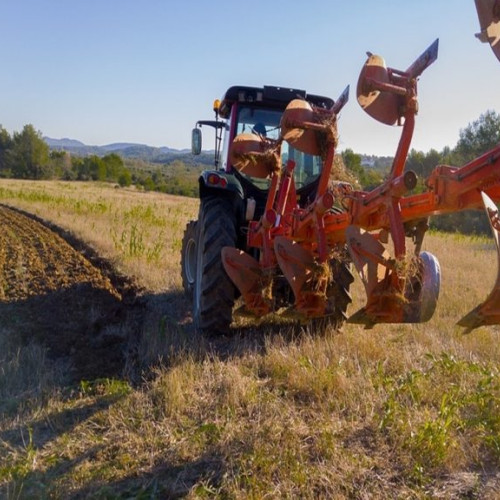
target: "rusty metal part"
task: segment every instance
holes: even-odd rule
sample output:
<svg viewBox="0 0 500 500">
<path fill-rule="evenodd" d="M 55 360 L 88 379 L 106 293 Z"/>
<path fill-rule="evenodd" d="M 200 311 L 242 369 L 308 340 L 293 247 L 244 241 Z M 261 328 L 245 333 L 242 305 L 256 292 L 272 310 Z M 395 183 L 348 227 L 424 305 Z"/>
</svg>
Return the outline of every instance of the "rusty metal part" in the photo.
<svg viewBox="0 0 500 500">
<path fill-rule="evenodd" d="M 476 307 L 460 320 L 457 324 L 466 328 L 465 333 L 468 333 L 479 326 L 496 324 L 500 324 L 500 239 L 499 210 L 495 204 L 488 195 L 483 192 L 481 194 L 493 234 L 497 250 L 498 261 L 497 276 L 493 289 L 488 296 L 486 300 Z"/>
<path fill-rule="evenodd" d="M 256 134 L 243 133 L 236 136 L 231 145 L 230 152 L 230 161 L 235 168 L 249 176 L 259 178 L 269 178 L 275 171 L 279 170 L 279 143 Z"/>
<path fill-rule="evenodd" d="M 281 121 L 281 137 L 298 150 L 305 153 L 313 155 L 323 155 L 326 148 L 326 142 L 336 142 L 337 138 L 336 115 L 334 110 L 326 110 L 312 107 L 308 102 L 300 99 L 294 99 L 288 105 L 283 113 Z"/>
<path fill-rule="evenodd" d="M 371 296 L 378 283 L 386 277 L 389 264 L 389 255 L 382 244 L 371 234 L 356 226 L 349 226 L 345 232 L 348 251 L 364 285 L 367 296 Z"/>
<path fill-rule="evenodd" d="M 401 91 L 395 92 L 389 92 L 381 90 L 384 85 L 386 90 L 391 83 L 390 73 L 386 66 L 385 60 L 381 57 L 376 55 L 370 54 L 361 72 L 357 86 L 357 96 L 358 102 L 364 111 L 377 120 L 388 125 L 393 125 L 397 123 L 402 115 Z M 406 89 L 402 89 L 403 94 Z"/>
<path fill-rule="evenodd" d="M 385 60 L 380 56 L 369 53 L 368 58 L 360 74 L 357 87 L 357 98 L 360 105 L 368 114 L 377 120 L 388 125 L 401 124 L 401 120 L 410 108 L 414 115 L 418 110 L 418 104 L 416 98 L 416 78 L 431 64 L 437 59 L 438 45 L 437 39 L 404 71 L 397 70 L 386 66 Z"/>
<path fill-rule="evenodd" d="M 489 43 L 497 58 L 500 60 L 500 0 L 475 0 L 476 8 L 478 15 L 481 31 L 476 36 L 482 43 Z"/>
<path fill-rule="evenodd" d="M 272 309 L 272 303 L 269 297 L 265 297 L 269 284 L 269 280 L 263 272 L 257 260 L 241 250 L 231 247 L 224 247 L 221 254 L 223 266 L 226 272 L 233 282 L 238 288 L 244 299 L 246 311 L 250 314 L 260 317 L 269 313 Z"/>
<path fill-rule="evenodd" d="M 418 323 L 428 321 L 432 316 L 435 310 L 439 294 L 441 273 L 438 261 L 431 253 L 423 252 L 408 261 L 398 261 L 391 259 L 385 248 L 375 236 L 355 226 L 349 226 L 346 230 L 346 237 L 349 253 L 365 287 L 367 298 L 366 305 L 349 318 L 349 322 L 363 324 L 369 328 L 378 323 Z"/>
<path fill-rule="evenodd" d="M 329 277 L 329 268 L 327 262 L 322 266 L 317 263 L 312 254 L 294 241 L 282 236 L 276 236 L 274 243 L 275 252 L 278 264 L 291 287 L 295 297 L 295 309 L 297 313 L 309 318 L 324 316 L 326 312 L 327 298 L 326 293 Z"/>
<path fill-rule="evenodd" d="M 298 99 L 294 99 L 289 103 L 282 116 L 281 123 L 281 133 L 284 139 L 297 149 L 308 154 L 317 155 L 321 152 L 316 131 L 297 127 L 297 125 L 307 122 L 311 123 L 315 121 L 314 113 L 310 104 L 306 101 Z"/>
</svg>

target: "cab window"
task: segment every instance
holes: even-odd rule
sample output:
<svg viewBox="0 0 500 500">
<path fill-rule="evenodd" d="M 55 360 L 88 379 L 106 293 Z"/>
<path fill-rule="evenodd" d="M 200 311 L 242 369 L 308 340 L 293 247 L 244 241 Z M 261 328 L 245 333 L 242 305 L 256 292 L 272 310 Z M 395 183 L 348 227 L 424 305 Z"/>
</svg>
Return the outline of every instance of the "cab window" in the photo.
<svg viewBox="0 0 500 500">
<path fill-rule="evenodd" d="M 242 106 L 238 111 L 236 130 L 236 135 L 243 133 L 252 133 L 276 140 L 280 137 L 280 123 L 282 111 L 273 109 L 257 108 Z M 302 153 L 291 146 L 284 140 L 281 147 L 282 163 L 284 166 L 289 159 L 295 160 L 294 178 L 297 189 L 312 182 L 317 179 L 321 172 L 322 166 L 322 161 L 320 157 Z M 242 174 L 258 187 L 265 190 L 269 185 L 269 181 L 265 179 L 258 179 Z"/>
</svg>

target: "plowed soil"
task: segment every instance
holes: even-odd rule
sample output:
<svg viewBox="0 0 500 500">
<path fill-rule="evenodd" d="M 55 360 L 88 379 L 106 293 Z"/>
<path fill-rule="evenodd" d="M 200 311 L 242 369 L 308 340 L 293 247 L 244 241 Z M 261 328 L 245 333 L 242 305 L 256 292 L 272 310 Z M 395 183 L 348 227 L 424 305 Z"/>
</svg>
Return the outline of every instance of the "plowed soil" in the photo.
<svg viewBox="0 0 500 500">
<path fill-rule="evenodd" d="M 49 357 L 65 360 L 70 377 L 79 378 L 112 376 L 123 370 L 132 335 L 139 325 L 142 308 L 137 298 L 138 290 L 125 279 L 117 275 L 110 266 L 82 243 L 78 242 L 62 231 L 18 210 L 0 205 L 0 328 L 4 333 L 22 337 L 24 342 L 37 341 L 48 347 Z"/>
</svg>

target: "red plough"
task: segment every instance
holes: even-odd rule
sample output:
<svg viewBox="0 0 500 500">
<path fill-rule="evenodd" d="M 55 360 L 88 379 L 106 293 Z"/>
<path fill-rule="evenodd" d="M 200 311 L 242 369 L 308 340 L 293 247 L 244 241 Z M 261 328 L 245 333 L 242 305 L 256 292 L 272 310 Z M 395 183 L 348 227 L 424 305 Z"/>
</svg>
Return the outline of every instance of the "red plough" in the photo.
<svg viewBox="0 0 500 500">
<path fill-rule="evenodd" d="M 234 312 L 259 318 L 271 313 L 339 327 L 345 319 L 350 298 L 351 264 L 357 269 L 366 290 L 366 305 L 347 320 L 371 327 L 378 323 L 415 323 L 428 321 L 433 315 L 439 295 L 441 273 L 437 258 L 422 249 L 429 217 L 484 206 L 492 227 L 500 257 L 499 237 L 500 217 L 495 202 L 500 201 L 500 145 L 461 167 L 437 165 L 426 180 L 424 193 L 411 194 L 417 183 L 417 174 L 405 168 L 418 110 L 417 80 L 437 58 L 438 44 L 437 40 L 404 71 L 388 67 L 382 57 L 370 53 L 360 75 L 356 92 L 358 102 L 369 115 L 385 124 L 402 126 L 401 135 L 389 176 L 381 185 L 369 192 L 354 190 L 350 184 L 332 179 L 337 143 L 337 117 L 348 99 L 348 87 L 336 101 L 300 90 L 277 87 L 230 87 L 221 101 L 214 102 L 216 121 L 199 121 L 193 133 L 193 153 L 201 152 L 201 125 L 208 125 L 216 129 L 215 170 L 204 172 L 200 178 L 200 211 L 198 220 L 188 223 L 183 241 L 182 272 L 184 288 L 193 298 L 194 325 L 202 332 L 227 332 L 233 317 L 233 307 L 239 293 L 244 304 Z M 481 29 L 480 39 L 489 43 L 500 60 L 500 0 L 476 0 Z M 458 322 L 469 331 L 480 325 L 500 324 L 500 276 L 487 299 Z"/>
<path fill-rule="evenodd" d="M 355 191 L 343 184 L 328 187 L 336 146 L 336 117 L 347 98 L 347 90 L 330 110 L 317 110 L 303 101 L 292 101 L 285 110 L 281 122 L 281 137 L 276 141 L 266 143 L 264 151 L 255 151 L 240 137 L 233 144 L 232 154 L 236 168 L 250 164 L 256 169 L 261 169 L 260 158 L 279 158 L 281 142 L 286 141 L 300 151 L 324 156 L 324 164 L 315 199 L 304 208 L 298 208 L 292 174 L 294 166 L 290 161 L 282 172 L 272 161 L 267 172 L 272 180 L 265 211 L 260 220 L 250 224 L 247 236 L 247 247 L 259 249 L 259 260 L 236 248 L 224 248 L 222 258 L 226 271 L 243 296 L 247 312 L 260 317 L 274 310 L 269 291 L 276 275 L 284 275 L 294 293 L 294 309 L 297 316 L 307 319 L 329 315 L 328 262 L 342 253 L 344 244 L 365 286 L 367 297 L 367 305 L 348 320 L 370 326 L 379 323 L 411 323 L 427 321 L 432 317 L 439 295 L 440 269 L 437 259 L 430 253 L 420 251 L 430 216 L 479 207 L 484 203 L 497 236 L 498 212 L 490 199 L 500 200 L 500 145 L 461 168 L 443 165 L 437 166 L 426 181 L 427 192 L 405 196 L 417 183 L 417 174 L 404 168 L 412 137 L 417 109 L 417 78 L 437 57 L 438 43 L 437 39 L 405 72 L 387 67 L 382 57 L 370 54 L 359 79 L 357 91 L 358 102 L 371 116 L 386 124 L 403 124 L 401 136 L 390 174 L 384 183 L 371 192 Z M 468 328 L 499 322 L 500 316 L 500 279 L 494 291 L 484 303 L 462 319 L 459 324 Z M 407 242 L 410 238 L 414 248 L 408 253 Z M 331 209 L 336 206 L 343 207 L 342 213 Z"/>
</svg>

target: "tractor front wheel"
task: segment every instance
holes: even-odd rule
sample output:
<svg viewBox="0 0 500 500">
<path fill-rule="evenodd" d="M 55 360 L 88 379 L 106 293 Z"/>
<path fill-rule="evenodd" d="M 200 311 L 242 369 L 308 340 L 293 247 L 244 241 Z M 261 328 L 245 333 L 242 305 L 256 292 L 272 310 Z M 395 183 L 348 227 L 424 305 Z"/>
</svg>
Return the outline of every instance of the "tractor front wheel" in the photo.
<svg viewBox="0 0 500 500">
<path fill-rule="evenodd" d="M 196 276 L 193 293 L 193 318 L 195 327 L 201 334 L 227 334 L 232 320 L 232 311 L 235 299 L 236 288 L 224 270 L 221 258 L 221 249 L 227 246 L 235 248 L 237 236 L 235 216 L 232 201 L 222 198 L 211 197 L 202 200 L 198 221 L 196 251 Z"/>
</svg>

